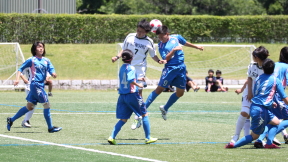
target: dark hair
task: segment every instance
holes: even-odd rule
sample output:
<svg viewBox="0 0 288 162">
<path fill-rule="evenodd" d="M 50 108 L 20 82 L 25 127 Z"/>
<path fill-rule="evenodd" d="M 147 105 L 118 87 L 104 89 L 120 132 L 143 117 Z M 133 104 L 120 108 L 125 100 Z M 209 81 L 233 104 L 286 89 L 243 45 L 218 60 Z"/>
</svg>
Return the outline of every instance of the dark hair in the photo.
<svg viewBox="0 0 288 162">
<path fill-rule="evenodd" d="M 214 75 L 214 72 L 211 68 L 210 70 L 209 68 L 208 73 L 212 72 Z"/>
<path fill-rule="evenodd" d="M 163 25 L 159 27 L 158 28 L 156 31 L 156 35 L 162 34 L 166 34 L 169 33 L 169 30 L 167 26 Z"/>
<path fill-rule="evenodd" d="M 288 63 L 288 47 L 286 46 L 287 47 L 283 47 L 280 52 L 279 62 L 281 62 Z"/>
<path fill-rule="evenodd" d="M 147 21 L 145 20 L 147 19 L 142 19 L 139 23 L 138 21 L 137 28 L 139 27 L 145 30 L 147 34 L 148 33 L 151 31 L 151 27 L 149 22 Z"/>
<path fill-rule="evenodd" d="M 125 50 L 123 50 L 121 57 L 122 55 L 122 61 L 125 63 L 130 63 L 132 61 L 133 57 L 133 52 L 131 50 L 127 49 Z"/>
<path fill-rule="evenodd" d="M 216 74 L 222 74 L 222 73 L 219 69 L 218 71 L 217 69 Z"/>
<path fill-rule="evenodd" d="M 45 49 L 45 44 L 42 42 L 35 42 L 32 44 L 31 51 L 32 55 L 35 56 L 36 54 L 36 49 L 39 44 L 42 44 L 44 49 L 42 56 L 45 57 L 46 52 Z"/>
<path fill-rule="evenodd" d="M 264 46 L 260 46 L 254 50 L 252 54 L 254 57 L 257 57 L 263 61 L 264 60 L 269 56 L 269 52 Z"/>
<path fill-rule="evenodd" d="M 262 67 L 265 74 L 272 74 L 274 71 L 275 65 L 274 61 L 273 61 L 270 59 L 265 59 L 262 64 Z"/>
</svg>

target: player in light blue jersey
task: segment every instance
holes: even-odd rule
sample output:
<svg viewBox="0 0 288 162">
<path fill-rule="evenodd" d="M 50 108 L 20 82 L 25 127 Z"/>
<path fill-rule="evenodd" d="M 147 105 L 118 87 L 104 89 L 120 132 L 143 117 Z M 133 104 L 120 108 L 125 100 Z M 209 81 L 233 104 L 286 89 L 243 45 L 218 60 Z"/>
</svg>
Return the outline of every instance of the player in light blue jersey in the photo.
<svg viewBox="0 0 288 162">
<path fill-rule="evenodd" d="M 31 48 L 31 52 L 33 56 L 25 61 L 20 67 L 17 74 L 16 80 L 14 83 L 15 86 L 17 86 L 19 82 L 20 76 L 23 70 L 30 67 L 31 71 L 31 75 L 30 91 L 27 97 L 26 96 L 27 103 L 28 101 L 27 106 L 22 107 L 14 116 L 10 118 L 9 116 L 7 119 L 7 128 L 9 132 L 13 123 L 13 122 L 25 114 L 30 110 L 30 111 L 34 109 L 38 102 L 42 104 L 43 104 L 44 109 L 43 113 L 45 119 L 48 126 L 48 132 L 51 133 L 60 131 L 63 128 L 53 126 L 50 111 L 50 103 L 49 103 L 47 95 L 44 89 L 44 82 L 46 79 L 46 75 L 48 71 L 50 73 L 52 77 L 56 78 L 58 76 L 55 72 L 54 67 L 48 58 L 45 57 L 45 47 L 44 43 L 40 42 L 34 42 Z"/>
<path fill-rule="evenodd" d="M 273 97 L 277 91 L 282 100 L 288 105 L 288 98 L 283 88 L 281 81 L 273 75 L 272 75 L 274 71 L 275 65 L 273 61 L 269 59 L 265 59 L 262 66 L 264 73 L 258 77 L 255 82 L 254 92 L 254 96 L 251 101 L 252 103 L 250 109 L 250 115 L 252 119 L 251 124 L 251 130 L 252 130 L 251 134 L 244 137 L 239 140 L 235 143 L 231 142 L 224 147 L 227 148 L 234 148 L 242 146 L 249 143 L 258 138 L 260 134 L 262 134 L 264 130 L 266 125 L 268 124 L 268 132 L 267 143 L 264 148 L 280 148 L 272 143 L 277 131 L 280 120 L 270 111 L 272 107 L 273 101 Z"/>
<path fill-rule="evenodd" d="M 113 145 L 117 144 L 115 139 L 122 127 L 127 121 L 129 119 L 133 112 L 141 118 L 142 117 L 143 126 L 145 134 L 145 143 L 147 144 L 152 143 L 157 141 L 157 138 L 152 138 L 150 135 L 150 124 L 148 114 L 146 110 L 145 104 L 142 98 L 139 94 L 138 87 L 143 88 L 143 83 L 137 83 L 137 79 L 135 67 L 130 64 L 133 58 L 133 52 L 127 49 L 123 50 L 122 57 L 122 61 L 125 63 L 121 67 L 119 73 L 119 79 L 120 85 L 118 90 L 119 92 L 119 96 L 116 109 L 116 118 L 120 120 L 115 125 L 110 137 L 108 138 L 108 142 Z"/>
<path fill-rule="evenodd" d="M 169 34 L 168 27 L 163 25 L 157 29 L 156 33 L 161 42 L 160 41 L 158 45 L 160 56 L 161 54 L 162 59 L 167 61 L 163 70 L 162 73 L 159 83 L 157 87 L 148 97 L 146 101 L 146 107 L 148 108 L 153 101 L 155 100 L 158 95 L 162 93 L 164 89 L 171 85 L 176 87 L 176 93 L 173 93 L 170 97 L 166 105 L 162 105 L 160 106 L 160 110 L 162 114 L 163 119 L 166 121 L 167 117 L 166 115 L 168 110 L 178 99 L 184 95 L 184 93 L 186 86 L 186 66 L 184 63 L 184 53 L 177 38 L 169 36 Z"/>
</svg>

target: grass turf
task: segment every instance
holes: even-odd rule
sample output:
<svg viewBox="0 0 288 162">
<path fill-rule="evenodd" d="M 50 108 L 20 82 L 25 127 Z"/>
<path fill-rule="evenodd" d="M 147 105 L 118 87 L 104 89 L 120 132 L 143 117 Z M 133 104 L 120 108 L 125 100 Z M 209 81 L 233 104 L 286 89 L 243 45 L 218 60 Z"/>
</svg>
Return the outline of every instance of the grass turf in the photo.
<svg viewBox="0 0 288 162">
<path fill-rule="evenodd" d="M 46 124 L 42 114 L 42 108 L 39 104 L 31 120 L 32 128 L 24 128 L 20 127 L 23 117 L 15 121 L 9 133 L 6 128 L 6 117 L 14 115 L 21 106 L 25 105 L 25 94 L 18 92 L 0 92 L 0 116 L 2 123 L 0 134 L 56 143 L 110 152 L 135 156 L 165 161 L 239 161 L 288 160 L 285 155 L 287 147 L 283 144 L 281 149 L 274 150 L 258 149 L 254 149 L 253 145 L 249 145 L 235 149 L 224 149 L 224 145 L 229 141 L 234 132 L 236 120 L 239 114 L 241 97 L 233 92 L 223 93 L 188 92 L 173 105 L 169 111 L 167 121 L 164 121 L 161 116 L 158 107 L 166 102 L 171 93 L 162 93 L 149 108 L 151 128 L 151 136 L 159 138 L 156 143 L 148 145 L 144 145 L 144 132 L 142 127 L 133 131 L 130 127 L 133 121 L 129 120 L 122 128 L 116 139 L 118 146 L 108 145 L 107 140 L 117 120 L 115 118 L 115 107 L 118 96 L 117 92 L 113 91 L 100 92 L 98 91 L 54 91 L 53 96 L 49 98 L 51 103 L 51 109 L 54 125 L 63 127 L 63 130 L 57 133 L 48 134 Z M 139 161 L 139 160 L 122 157 L 66 148 L 57 146 L 48 145 L 0 137 L 0 153 L 1 159 L 12 161 L 121 161 Z M 144 100 L 148 96 L 151 90 L 145 90 L 144 95 Z M 282 140 L 282 136 L 278 135 L 278 139 Z"/>
</svg>

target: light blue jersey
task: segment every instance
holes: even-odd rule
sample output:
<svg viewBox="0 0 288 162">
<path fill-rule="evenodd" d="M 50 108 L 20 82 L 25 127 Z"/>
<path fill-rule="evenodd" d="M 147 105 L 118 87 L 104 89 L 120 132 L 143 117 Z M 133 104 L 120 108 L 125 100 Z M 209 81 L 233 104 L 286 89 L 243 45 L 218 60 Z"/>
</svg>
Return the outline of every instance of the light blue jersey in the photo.
<svg viewBox="0 0 288 162">
<path fill-rule="evenodd" d="M 44 57 L 40 58 L 33 56 L 28 59 L 22 64 L 18 70 L 19 71 L 22 73 L 24 69 L 30 67 L 31 71 L 31 82 L 35 81 L 36 82 L 44 83 L 45 79 L 46 81 L 47 72 L 49 72 L 52 76 L 52 73 L 55 73 L 55 70 L 53 65 L 50 61 L 49 59 Z"/>
<path fill-rule="evenodd" d="M 279 79 L 281 81 L 284 88 L 285 89 L 287 85 L 288 75 L 288 64 L 281 62 L 276 62 L 275 65 L 275 67 L 273 75 Z"/>
<path fill-rule="evenodd" d="M 124 63 L 121 67 L 119 73 L 120 82 L 119 89 L 119 94 L 126 94 L 138 92 L 138 87 L 135 85 L 130 84 L 134 81 L 135 82 L 137 81 L 136 72 L 135 68 L 131 65 L 127 63 Z"/>
<path fill-rule="evenodd" d="M 177 38 L 179 42 L 181 45 L 185 45 L 187 41 L 186 40 L 185 38 L 178 34 L 174 34 L 169 36 Z"/>
<path fill-rule="evenodd" d="M 166 55 L 176 47 L 181 45 L 180 44 L 177 38 L 169 36 L 169 40 L 165 43 L 161 42 L 158 44 L 159 50 L 160 56 L 161 54 L 162 59 L 166 59 Z M 166 66 L 173 66 L 182 65 L 184 62 L 184 54 L 183 50 L 177 50 L 172 57 L 165 65 Z"/>
<path fill-rule="evenodd" d="M 254 96 L 252 99 L 252 103 L 259 105 L 263 105 L 264 107 L 269 108 L 272 106 L 273 102 L 273 98 L 276 92 L 276 90 L 282 100 L 283 99 L 287 97 L 285 93 L 284 89 L 280 80 L 274 76 L 273 75 L 269 75 L 264 73 L 265 74 L 260 75 L 256 80 L 254 88 Z"/>
</svg>

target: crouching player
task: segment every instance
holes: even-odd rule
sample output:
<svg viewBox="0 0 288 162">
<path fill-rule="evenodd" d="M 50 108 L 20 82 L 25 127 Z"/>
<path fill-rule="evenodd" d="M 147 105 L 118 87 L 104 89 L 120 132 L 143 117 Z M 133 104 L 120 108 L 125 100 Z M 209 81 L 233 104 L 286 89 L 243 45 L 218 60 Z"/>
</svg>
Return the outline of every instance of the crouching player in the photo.
<svg viewBox="0 0 288 162">
<path fill-rule="evenodd" d="M 110 137 L 108 138 L 108 142 L 113 145 L 116 145 L 116 141 L 115 139 L 118 133 L 121 129 L 124 124 L 125 124 L 132 114 L 133 112 L 140 117 L 141 116 L 142 116 L 143 126 L 146 138 L 145 141 L 146 144 L 152 143 L 157 141 L 157 138 L 154 138 L 150 137 L 150 124 L 148 115 L 145 104 L 142 98 L 139 94 L 138 87 L 143 88 L 143 85 L 136 82 L 137 80 L 135 67 L 131 66 L 131 62 L 133 58 L 133 52 L 127 49 L 122 52 L 122 60 L 124 63 L 121 67 L 119 73 L 120 82 L 119 91 L 120 96 L 119 96 L 116 109 L 116 118 L 120 119 L 116 124 L 114 128 Z"/>
<path fill-rule="evenodd" d="M 262 66 L 264 73 L 257 78 L 255 83 L 254 90 L 254 97 L 251 99 L 252 103 L 250 109 L 250 115 L 252 119 L 251 124 L 251 134 L 244 137 L 239 140 L 235 143 L 229 142 L 224 148 L 234 148 L 242 146 L 249 143 L 258 138 L 260 134 L 262 134 L 264 130 L 266 125 L 268 124 L 268 132 L 267 143 L 264 148 L 280 148 L 272 143 L 277 131 L 280 120 L 268 109 L 272 109 L 273 99 L 276 91 L 284 102 L 288 105 L 288 98 L 283 88 L 281 81 L 273 75 L 272 75 L 274 71 L 275 65 L 273 61 L 269 59 L 265 59 Z"/>
</svg>

